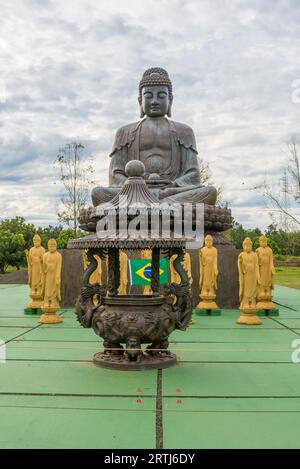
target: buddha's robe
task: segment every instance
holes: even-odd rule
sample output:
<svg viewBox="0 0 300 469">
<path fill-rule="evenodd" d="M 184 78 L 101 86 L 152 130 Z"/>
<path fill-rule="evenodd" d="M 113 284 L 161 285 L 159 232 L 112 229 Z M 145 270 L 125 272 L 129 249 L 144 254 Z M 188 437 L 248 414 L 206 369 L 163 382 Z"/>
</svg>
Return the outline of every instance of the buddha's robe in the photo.
<svg viewBox="0 0 300 469">
<path fill-rule="evenodd" d="M 185 252 L 184 258 L 182 263 L 183 267 L 186 272 L 188 276 L 190 286 L 191 285 L 192 285 L 193 280 L 192 276 L 191 259 L 189 252 Z M 169 263 L 170 269 L 170 277 L 171 283 L 175 283 L 180 284 L 181 282 L 180 276 L 174 267 L 174 261 L 177 257 L 177 255 L 173 255 L 170 259 L 170 265 Z"/>
<path fill-rule="evenodd" d="M 258 288 L 259 278 L 258 257 L 254 251 L 248 252 L 244 251 L 239 254 L 238 260 L 239 280 L 240 287 L 239 291 L 240 305 L 240 309 L 255 308 L 256 304 L 257 290 Z"/>
<path fill-rule="evenodd" d="M 260 247 L 256 249 L 256 252 L 258 257 L 258 261 L 260 276 L 260 282 L 258 296 L 263 296 L 267 295 L 272 296 L 271 289 L 273 289 L 273 281 L 275 270 L 273 260 L 273 253 L 272 249 L 268 246 L 264 247 Z"/>
<path fill-rule="evenodd" d="M 218 255 L 217 250 L 214 246 L 208 247 L 206 246 L 201 249 L 199 253 L 200 273 L 200 296 L 215 295 L 215 291 L 217 287 L 218 263 Z"/>
<path fill-rule="evenodd" d="M 61 299 L 60 290 L 61 278 L 62 258 L 61 254 L 56 251 L 54 252 L 46 252 L 43 257 L 44 283 L 44 301 L 45 305 L 49 305 L 54 306 L 59 305 Z"/>
<path fill-rule="evenodd" d="M 205 187 L 201 185 L 196 146 L 193 130 L 187 125 L 175 122 L 164 117 L 160 118 L 153 118 L 147 117 L 141 121 L 121 127 L 117 132 L 112 150 L 110 154 L 111 160 L 109 172 L 109 187 L 96 187 L 92 192 L 92 198 L 94 206 L 107 202 L 117 195 L 127 178 L 125 171 L 126 164 L 132 160 L 141 160 L 145 166 L 145 178 L 148 182 L 148 187 L 158 200 L 174 203 L 181 203 L 188 202 L 215 205 L 217 193 L 215 187 Z M 160 182 L 149 182 L 154 174 L 159 176 Z M 168 181 L 174 183 L 168 186 Z"/>
<path fill-rule="evenodd" d="M 28 259 L 28 273 L 29 285 L 33 293 L 37 295 L 42 294 L 43 284 L 43 266 L 42 268 L 43 256 L 46 250 L 41 246 L 37 247 L 33 247 L 29 250 Z"/>
</svg>

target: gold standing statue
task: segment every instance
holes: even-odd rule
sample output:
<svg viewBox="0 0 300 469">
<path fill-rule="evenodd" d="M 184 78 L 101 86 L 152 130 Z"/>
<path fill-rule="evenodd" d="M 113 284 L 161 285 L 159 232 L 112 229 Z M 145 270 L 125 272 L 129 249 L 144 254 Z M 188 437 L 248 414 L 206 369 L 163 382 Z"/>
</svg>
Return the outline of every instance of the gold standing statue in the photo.
<svg viewBox="0 0 300 469">
<path fill-rule="evenodd" d="M 89 279 L 89 283 L 93 284 L 97 283 L 102 284 L 103 280 L 102 278 L 103 274 L 101 260 L 99 256 L 98 255 L 94 255 L 94 257 L 97 261 L 97 268 L 91 275 Z M 87 257 L 87 250 L 84 250 L 82 254 L 83 254 L 83 265 L 85 271 L 88 267 L 89 267 L 90 263 Z"/>
<path fill-rule="evenodd" d="M 258 261 L 260 277 L 260 281 L 258 291 L 257 302 L 258 300 L 257 307 L 258 310 L 271 310 L 275 309 L 275 305 L 272 301 L 272 292 L 274 285 L 274 278 L 275 270 L 273 260 L 273 253 L 272 249 L 268 245 L 268 238 L 264 235 L 259 238 L 260 247 L 256 249 L 256 252 L 258 257 Z"/>
<path fill-rule="evenodd" d="M 173 255 L 170 259 L 169 265 L 170 271 L 170 277 L 171 283 L 175 283 L 180 284 L 181 282 L 180 276 L 174 267 L 174 261 L 177 257 L 177 255 Z M 190 286 L 191 286 L 193 282 L 191 264 L 191 258 L 189 253 L 185 251 L 184 258 L 182 264 L 184 269 L 187 273 L 189 281 Z M 194 319 L 190 319 L 190 324 L 194 324 L 195 323 Z M 174 303 L 176 302 L 176 298 L 174 295 L 173 302 Z"/>
<path fill-rule="evenodd" d="M 148 249 L 146 249 L 141 251 L 141 259 L 147 259 L 152 260 L 152 250 Z M 151 295 L 152 293 L 151 284 L 147 285 L 145 285 L 143 290 L 143 294 L 146 295 Z"/>
<path fill-rule="evenodd" d="M 126 295 L 127 291 L 128 277 L 128 259 L 126 254 L 124 251 L 120 251 L 120 285 L 118 291 L 118 295 Z M 97 283 L 103 285 L 104 280 L 103 277 L 104 272 L 103 272 L 101 259 L 98 255 L 94 255 L 94 257 L 97 261 L 97 268 L 91 275 L 89 281 L 92 284 Z M 83 250 L 83 262 L 84 270 L 86 270 L 90 263 L 87 257 L 87 250 Z M 105 264 L 107 270 L 108 260 L 106 257 Z M 95 296 L 95 302 L 97 302 L 96 294 Z"/>
<path fill-rule="evenodd" d="M 128 258 L 125 252 L 124 251 L 120 251 L 120 285 L 118 290 L 118 294 L 121 295 L 126 295 L 127 291 L 128 277 Z"/>
<path fill-rule="evenodd" d="M 170 269 L 170 277 L 171 283 L 175 283 L 180 284 L 181 282 L 180 277 L 178 273 L 175 269 L 173 264 L 175 259 L 176 259 L 177 255 L 173 255 L 170 259 L 170 265 L 169 263 Z M 184 259 L 182 264 L 184 268 L 187 273 L 190 285 L 192 285 L 193 281 L 192 275 L 190 254 L 187 252 L 185 252 Z"/>
<path fill-rule="evenodd" d="M 237 321 L 238 324 L 257 325 L 261 324 L 261 321 L 256 314 L 257 311 L 256 300 L 259 282 L 260 281 L 259 274 L 258 258 L 256 253 L 252 251 L 252 241 L 248 236 L 243 243 L 243 252 L 240 253 L 238 257 L 239 285 L 240 285 L 239 289 L 240 309 L 242 313 L 240 317 Z"/>
<path fill-rule="evenodd" d="M 200 249 L 199 253 L 200 275 L 200 296 L 201 300 L 197 306 L 195 310 L 205 310 L 211 312 L 214 310 L 220 314 L 220 311 L 215 301 L 216 295 L 217 284 L 218 268 L 218 254 L 217 250 L 213 245 L 213 238 L 210 234 L 205 237 L 205 246 Z"/>
<path fill-rule="evenodd" d="M 48 252 L 45 253 L 43 257 L 44 286 L 44 302 L 42 308 L 43 314 L 38 321 L 41 323 L 58 323 L 63 322 L 63 318 L 56 314 L 60 307 L 61 293 L 60 295 L 61 280 L 62 258 L 61 254 L 57 250 L 57 244 L 55 239 L 50 239 L 48 242 Z"/>
<path fill-rule="evenodd" d="M 43 256 L 46 250 L 41 245 L 41 239 L 39 235 L 35 234 L 33 238 L 33 246 L 30 250 L 26 252 L 28 267 L 28 281 L 30 288 L 30 294 L 31 300 L 28 304 L 25 310 L 25 314 L 26 313 L 34 312 L 42 307 L 43 301 Z"/>
</svg>

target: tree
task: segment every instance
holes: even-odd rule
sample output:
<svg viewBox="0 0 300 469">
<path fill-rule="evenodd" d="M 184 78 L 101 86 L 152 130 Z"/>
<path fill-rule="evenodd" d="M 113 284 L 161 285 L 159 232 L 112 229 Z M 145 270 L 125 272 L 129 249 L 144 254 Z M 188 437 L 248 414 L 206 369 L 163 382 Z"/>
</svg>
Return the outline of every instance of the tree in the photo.
<svg viewBox="0 0 300 469">
<path fill-rule="evenodd" d="M 14 266 L 19 269 L 23 262 L 24 258 L 25 241 L 22 233 L 14 233 L 7 229 L 0 228 L 0 273 L 4 274 L 8 267 L 9 266 Z"/>
<path fill-rule="evenodd" d="M 198 157 L 197 158 L 199 167 L 200 177 L 201 184 L 206 185 L 210 185 L 214 186 L 214 184 L 210 167 L 208 162 L 205 162 L 202 158 Z M 218 186 L 220 187 L 217 187 L 217 203 L 222 205 L 222 187 Z M 225 205 L 227 205 L 226 202 Z"/>
<path fill-rule="evenodd" d="M 242 245 L 244 240 L 246 237 L 250 237 L 253 243 L 253 249 L 256 249 L 259 245 L 259 238 L 262 234 L 261 230 L 259 228 L 251 229 L 246 229 L 240 224 L 234 220 L 233 223 L 232 227 L 227 233 L 227 235 L 237 249 L 242 249 Z"/>
<path fill-rule="evenodd" d="M 17 216 L 11 219 L 3 219 L 0 223 L 0 229 L 7 230 L 15 234 L 22 233 L 24 238 L 25 244 L 25 249 L 29 249 L 32 245 L 32 241 L 33 237 L 37 230 L 33 224 L 26 223 L 25 218 Z"/>
<path fill-rule="evenodd" d="M 64 187 L 66 194 L 61 198 L 62 210 L 58 212 L 58 219 L 72 229 L 75 237 L 77 235 L 78 227 L 77 220 L 80 211 L 85 205 L 88 199 L 90 185 L 94 182 L 91 179 L 94 172 L 92 156 L 85 161 L 82 158 L 84 147 L 81 143 L 76 142 L 72 142 L 59 149 L 59 153 L 55 161 L 60 170 L 60 180 Z"/>
<path fill-rule="evenodd" d="M 285 231 L 277 226 L 276 224 L 270 224 L 265 233 L 269 240 L 269 244 L 275 254 L 285 255 L 296 256 L 300 255 L 300 231 Z"/>
<path fill-rule="evenodd" d="M 270 224 L 264 233 L 268 238 L 268 244 L 273 250 L 274 254 L 283 255 L 296 256 L 300 255 L 300 231 L 285 231 L 281 229 L 275 224 Z M 242 243 L 246 237 L 250 237 L 253 243 L 253 249 L 255 250 L 259 245 L 259 238 L 263 233 L 259 228 L 249 229 L 245 229 L 242 225 L 235 221 L 233 221 L 233 225 L 231 229 L 226 232 L 226 236 L 230 239 L 237 249 L 242 249 Z"/>
<path fill-rule="evenodd" d="M 61 230 L 59 235 L 57 238 L 57 245 L 58 249 L 63 249 L 67 248 L 68 241 L 73 238 L 74 238 L 74 234 L 73 230 L 69 229 L 65 230 L 64 228 L 63 230 Z"/>
<path fill-rule="evenodd" d="M 284 231 L 293 230 L 295 226 L 298 230 L 300 226 L 300 218 L 291 207 L 291 204 L 300 204 L 300 144 L 293 138 L 287 145 L 289 157 L 287 166 L 284 168 L 282 177 L 279 179 L 277 187 L 275 189 L 265 180 L 262 185 L 256 186 L 255 189 L 259 190 L 263 194 L 272 219 L 276 225 L 280 224 Z"/>
<path fill-rule="evenodd" d="M 64 228 L 60 225 L 58 226 L 54 226 L 50 225 L 46 227 L 40 227 L 36 230 L 39 235 L 40 235 L 43 247 L 47 248 L 47 244 L 50 239 L 57 239 L 63 229 Z"/>
</svg>

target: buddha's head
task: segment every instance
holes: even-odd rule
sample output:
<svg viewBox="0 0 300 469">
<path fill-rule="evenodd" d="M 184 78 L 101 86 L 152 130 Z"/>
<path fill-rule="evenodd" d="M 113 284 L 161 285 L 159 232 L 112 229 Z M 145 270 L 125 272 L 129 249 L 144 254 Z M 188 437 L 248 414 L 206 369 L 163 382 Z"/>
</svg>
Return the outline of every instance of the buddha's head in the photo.
<svg viewBox="0 0 300 469">
<path fill-rule="evenodd" d="M 264 247 L 263 248 L 267 247 L 268 243 L 268 238 L 264 235 L 263 235 L 259 237 L 259 241 L 260 247 Z"/>
<path fill-rule="evenodd" d="M 154 68 L 150 68 L 145 71 L 139 85 L 139 96 L 138 100 L 140 105 L 141 117 L 147 116 L 152 117 L 162 117 L 166 115 L 171 118 L 171 110 L 173 98 L 172 88 L 172 84 L 167 71 L 162 68 L 156 67 Z"/>
<path fill-rule="evenodd" d="M 35 234 L 33 238 L 33 243 L 34 247 L 40 247 L 41 245 L 41 239 L 39 235 L 37 234 Z"/>
<path fill-rule="evenodd" d="M 243 242 L 243 247 L 244 251 L 248 252 L 248 253 L 252 251 L 252 242 L 251 238 L 247 237 L 246 237 Z"/>
<path fill-rule="evenodd" d="M 56 251 L 57 249 L 57 243 L 55 239 L 50 239 L 48 242 L 48 251 L 52 253 Z"/>
<path fill-rule="evenodd" d="M 208 247 L 212 247 L 213 243 L 213 237 L 211 235 L 207 235 L 205 238 L 205 246 Z"/>
</svg>

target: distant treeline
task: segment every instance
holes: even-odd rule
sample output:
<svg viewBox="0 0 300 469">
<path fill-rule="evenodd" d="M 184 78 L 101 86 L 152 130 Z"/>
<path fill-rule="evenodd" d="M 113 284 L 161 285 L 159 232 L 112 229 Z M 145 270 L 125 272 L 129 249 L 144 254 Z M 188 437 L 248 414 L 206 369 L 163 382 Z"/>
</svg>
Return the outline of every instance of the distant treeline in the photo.
<svg viewBox="0 0 300 469">
<path fill-rule="evenodd" d="M 50 225 L 47 227 L 37 227 L 33 224 L 27 223 L 23 217 L 17 217 L 10 219 L 5 219 L 0 222 L 0 273 L 4 273 L 10 265 L 19 269 L 26 266 L 26 259 L 25 250 L 29 250 L 33 245 L 33 237 L 37 232 L 40 236 L 42 241 L 42 245 L 46 248 L 49 239 L 53 238 L 57 240 L 58 249 L 66 248 L 69 239 L 74 237 L 73 231 L 69 229 L 65 229 L 61 226 L 54 226 Z"/>
<path fill-rule="evenodd" d="M 242 249 L 242 244 L 245 237 L 250 237 L 253 243 L 253 249 L 256 249 L 259 245 L 259 237 L 263 234 L 267 236 L 269 241 L 268 243 L 277 257 L 282 256 L 300 256 L 300 231 L 285 231 L 281 229 L 275 224 L 270 224 L 267 229 L 263 232 L 258 228 L 252 229 L 245 229 L 241 224 L 234 222 L 232 227 L 226 234 L 226 235 L 238 249 Z"/>
<path fill-rule="evenodd" d="M 0 273 L 4 273 L 10 265 L 19 269 L 26 266 L 26 259 L 25 250 L 29 250 L 33 244 L 32 240 L 35 233 L 39 234 L 41 238 L 43 247 L 47 248 L 47 243 L 49 239 L 53 238 L 57 240 L 58 249 L 65 249 L 70 238 L 74 238 L 74 232 L 70 229 L 65 229 L 61 226 L 36 227 L 34 224 L 27 223 L 23 217 L 17 217 L 10 219 L 5 219 L 0 222 Z M 284 256 L 300 256 L 300 231 L 291 231 L 287 232 L 278 228 L 275 224 L 271 224 L 264 232 L 257 228 L 253 229 L 245 229 L 241 224 L 234 222 L 232 228 L 226 232 L 226 236 L 232 241 L 236 248 L 241 249 L 243 241 L 247 236 L 252 239 L 254 249 L 259 246 L 259 237 L 264 234 L 269 238 L 269 244 L 277 257 Z M 76 236 L 84 236 L 83 232 L 78 232 Z"/>
</svg>

